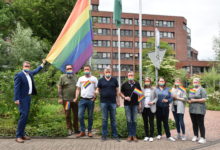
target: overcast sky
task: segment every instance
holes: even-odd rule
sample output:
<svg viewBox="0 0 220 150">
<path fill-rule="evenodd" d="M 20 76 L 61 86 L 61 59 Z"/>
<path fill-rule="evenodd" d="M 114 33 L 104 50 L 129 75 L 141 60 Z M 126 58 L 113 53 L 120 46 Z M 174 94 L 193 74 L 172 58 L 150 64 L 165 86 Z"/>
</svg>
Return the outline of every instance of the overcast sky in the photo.
<svg viewBox="0 0 220 150">
<path fill-rule="evenodd" d="M 191 46 L 199 51 L 199 60 L 208 60 L 213 59 L 214 53 L 212 49 L 213 41 L 213 36 L 218 36 L 220 29 L 220 0 L 163 0 L 142 0 L 142 8 L 143 14 L 171 15 L 172 16 L 184 16 L 187 20 L 187 25 L 191 30 L 191 41 L 192 39 Z M 135 13 L 139 13 L 139 0 L 122 0 L 123 12 Z M 113 11 L 113 6 L 114 0 L 99 0 L 100 2 L 99 10 L 108 11 Z"/>
</svg>

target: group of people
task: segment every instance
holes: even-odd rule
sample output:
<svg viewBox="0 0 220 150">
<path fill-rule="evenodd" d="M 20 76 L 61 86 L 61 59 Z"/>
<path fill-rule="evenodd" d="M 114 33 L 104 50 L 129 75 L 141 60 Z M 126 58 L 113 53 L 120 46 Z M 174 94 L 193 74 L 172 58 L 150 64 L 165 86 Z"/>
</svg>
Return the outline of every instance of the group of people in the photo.
<svg viewBox="0 0 220 150">
<path fill-rule="evenodd" d="M 94 103 L 98 95 L 100 95 L 100 104 L 102 116 L 102 141 L 106 141 L 109 134 L 108 131 L 108 120 L 110 115 L 112 138 L 117 141 L 120 142 L 117 130 L 116 115 L 116 108 L 121 105 L 119 100 L 123 98 L 126 117 L 128 134 L 127 142 L 133 141 L 137 142 L 138 140 L 136 136 L 137 122 L 137 115 L 139 111 L 142 115 L 144 124 L 145 136 L 144 141 L 154 142 L 154 119 L 156 115 L 157 136 L 156 139 L 160 140 L 162 137 L 162 123 L 168 140 L 173 141 L 177 139 L 186 140 L 184 120 L 185 105 L 189 102 L 189 111 L 192 123 L 194 134 L 192 142 L 206 143 L 205 134 L 204 118 L 206 110 L 205 104 L 206 100 L 206 90 L 201 86 L 199 78 L 193 78 L 193 84 L 194 88 L 191 88 L 188 95 L 179 78 L 175 79 L 174 85 L 171 89 L 166 86 L 166 81 L 161 76 L 157 82 L 158 86 L 153 87 L 151 78 L 147 77 L 144 80 L 143 90 L 140 84 L 134 80 L 134 72 L 128 72 L 127 77 L 128 80 L 120 87 L 116 78 L 112 77 L 112 70 L 109 68 L 105 68 L 103 77 L 98 80 L 96 77 L 91 74 L 91 68 L 88 64 L 83 67 L 84 75 L 79 78 L 78 81 L 73 71 L 73 65 L 66 65 L 66 71 L 60 78 L 57 84 L 58 88 L 58 94 L 59 98 L 58 103 L 62 104 L 65 112 L 67 129 L 69 135 L 77 133 L 76 137 L 79 138 L 87 135 L 87 136 L 92 137 Z M 23 64 L 23 70 L 19 73 L 15 75 L 14 83 L 15 103 L 19 106 L 20 116 L 16 133 L 16 141 L 20 143 L 31 139 L 25 133 L 25 128 L 30 106 L 31 99 L 30 95 L 36 94 L 36 90 L 33 78 L 33 76 L 41 70 L 46 62 L 43 59 L 43 63 L 36 69 L 30 72 L 30 63 L 26 61 Z M 170 105 L 175 120 L 177 131 L 176 139 L 172 137 L 170 132 L 168 120 L 169 120 Z M 88 113 L 88 120 L 87 133 L 86 135 L 85 118 L 85 113 L 86 109 Z M 135 90 L 142 94 L 142 98 L 140 101 L 140 95 L 134 93 Z M 71 119 L 71 111 L 73 114 L 73 119 Z M 80 130 L 79 128 L 78 121 L 80 125 Z M 199 130 L 200 132 L 200 139 L 199 136 Z"/>
</svg>

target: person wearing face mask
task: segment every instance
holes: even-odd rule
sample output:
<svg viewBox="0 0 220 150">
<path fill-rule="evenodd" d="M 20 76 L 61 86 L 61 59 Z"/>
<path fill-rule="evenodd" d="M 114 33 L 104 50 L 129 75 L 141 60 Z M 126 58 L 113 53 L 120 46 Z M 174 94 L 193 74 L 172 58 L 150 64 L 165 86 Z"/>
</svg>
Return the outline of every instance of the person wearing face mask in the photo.
<svg viewBox="0 0 220 150">
<path fill-rule="evenodd" d="M 73 69 L 72 65 L 68 64 L 65 69 L 65 74 L 61 75 L 57 85 L 58 87 L 58 94 L 59 98 L 58 103 L 63 105 L 65 114 L 66 121 L 66 125 L 68 130 L 68 135 L 72 135 L 73 131 L 73 127 L 75 133 L 79 133 L 78 120 L 78 105 L 77 101 L 75 104 L 73 101 L 75 97 L 76 84 L 77 80 L 76 76 L 73 73 Z M 73 123 L 71 120 L 71 109 L 73 114 Z"/>
<path fill-rule="evenodd" d="M 94 102 L 96 98 L 96 92 L 98 82 L 97 78 L 91 75 L 91 68 L 89 65 L 85 65 L 83 68 L 84 72 L 84 76 L 80 77 L 77 82 L 76 87 L 77 85 L 76 92 L 74 101 L 76 103 L 80 93 L 80 100 L 78 106 L 79 107 L 78 116 L 80 124 L 80 133 L 75 137 L 79 138 L 85 136 L 85 124 L 84 119 L 85 111 L 87 108 L 88 114 L 88 136 L 90 137 L 94 136 L 92 134 L 93 116 L 94 106 Z"/>
<path fill-rule="evenodd" d="M 27 121 L 30 108 L 31 100 L 31 95 L 36 95 L 37 93 L 35 86 L 34 80 L 34 76 L 45 66 L 43 65 L 47 62 L 44 60 L 42 60 L 42 64 L 34 70 L 32 71 L 31 72 L 30 67 L 31 67 L 30 62 L 27 61 L 23 62 L 23 70 L 15 75 L 14 80 L 14 101 L 16 105 L 18 105 L 20 116 L 16 133 L 16 142 L 20 143 L 24 143 L 25 140 L 30 140 L 30 137 L 26 136 L 25 133 L 25 129 Z"/>
<path fill-rule="evenodd" d="M 110 114 L 112 134 L 112 138 L 117 141 L 120 142 L 120 140 L 118 136 L 116 125 L 116 107 L 120 105 L 118 97 L 119 94 L 118 83 L 117 79 L 111 76 L 112 71 L 111 70 L 110 68 L 106 68 L 105 70 L 104 68 L 104 74 L 103 78 L 99 79 L 98 83 L 98 87 L 96 91 L 97 94 L 100 93 L 100 103 L 102 114 L 102 141 L 106 141 L 107 140 L 108 132 L 108 117 Z"/>
<path fill-rule="evenodd" d="M 164 127 L 167 139 L 171 141 L 175 141 L 175 140 L 171 135 L 168 122 L 169 116 L 169 105 L 172 101 L 171 92 L 170 94 L 170 90 L 167 86 L 166 88 L 166 80 L 165 82 L 164 78 L 160 77 L 158 81 L 158 87 L 156 89 L 156 93 L 158 98 L 156 106 L 157 106 L 156 108 L 157 128 L 158 134 L 157 138 L 159 141 L 162 137 L 162 130 L 161 126 L 162 122 Z"/>
<path fill-rule="evenodd" d="M 150 78 L 148 77 L 146 77 L 144 81 L 144 93 L 145 99 L 141 101 L 141 110 L 144 123 L 144 127 L 146 136 L 144 139 L 144 141 L 148 141 L 153 142 L 154 128 L 154 118 L 156 110 L 157 95 L 156 94 L 155 90 L 152 86 L 152 83 Z M 149 131 L 149 127 L 150 125 L 150 129 Z"/>
<path fill-rule="evenodd" d="M 187 100 L 187 95 L 186 90 L 182 85 L 181 81 L 178 77 L 176 80 L 175 78 L 174 86 L 171 90 L 171 92 L 173 99 L 172 106 L 172 110 L 176 125 L 177 133 L 177 139 L 186 140 L 185 132 L 184 115 L 185 107 L 185 103 Z M 180 128 L 182 131 L 182 136 L 181 136 L 180 132 Z"/>
<path fill-rule="evenodd" d="M 134 80 L 134 71 L 133 73 L 132 71 L 128 73 L 128 81 L 122 84 L 121 91 L 121 96 L 123 100 L 124 98 L 124 105 L 126 117 L 127 123 L 128 132 L 128 136 L 127 141 L 129 142 L 133 141 L 132 140 L 136 142 L 138 141 L 136 135 L 136 128 L 137 124 L 136 122 L 138 110 L 139 103 L 138 100 L 138 95 L 133 93 L 134 89 L 136 88 L 140 90 L 141 90 L 140 84 L 138 82 Z"/>
<path fill-rule="evenodd" d="M 205 134 L 205 130 L 204 119 L 206 111 L 206 106 L 205 104 L 207 96 L 205 89 L 201 86 L 199 78 L 194 78 L 193 80 L 193 84 L 194 88 L 190 89 L 189 94 L 189 101 L 188 99 L 189 107 L 189 111 L 193 127 L 194 136 L 192 139 L 193 142 L 196 142 L 198 139 L 198 142 L 202 144 L 206 143 Z M 199 140 L 199 130 L 200 132 L 200 136 L 201 136 Z"/>
</svg>

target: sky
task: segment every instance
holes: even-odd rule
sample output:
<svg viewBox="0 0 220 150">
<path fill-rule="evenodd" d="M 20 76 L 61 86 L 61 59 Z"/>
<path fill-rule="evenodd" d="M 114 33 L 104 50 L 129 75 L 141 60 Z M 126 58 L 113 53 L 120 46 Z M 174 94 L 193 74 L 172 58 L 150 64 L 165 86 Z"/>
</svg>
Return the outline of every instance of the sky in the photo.
<svg viewBox="0 0 220 150">
<path fill-rule="evenodd" d="M 187 25 L 191 30 L 191 46 L 195 49 L 199 51 L 199 55 L 198 56 L 199 60 L 214 60 L 214 52 L 212 48 L 213 44 L 213 38 L 219 36 L 220 30 L 220 0 L 142 0 L 142 13 L 145 14 L 167 15 L 174 16 L 184 16 L 187 20 Z M 122 11 L 130 13 L 139 13 L 139 0 L 122 0 Z M 106 11 L 113 11 L 114 0 L 99 0 L 100 5 L 99 6 L 99 10 Z"/>
</svg>

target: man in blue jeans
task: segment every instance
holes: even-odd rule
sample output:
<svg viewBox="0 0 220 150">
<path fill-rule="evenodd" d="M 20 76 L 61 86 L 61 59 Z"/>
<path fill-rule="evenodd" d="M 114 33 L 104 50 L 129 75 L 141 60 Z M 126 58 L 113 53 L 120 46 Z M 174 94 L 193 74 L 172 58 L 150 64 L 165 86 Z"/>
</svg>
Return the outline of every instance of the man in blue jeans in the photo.
<svg viewBox="0 0 220 150">
<path fill-rule="evenodd" d="M 98 84 L 97 93 L 100 93 L 100 98 L 101 104 L 100 102 L 102 114 L 102 140 L 105 141 L 107 140 L 108 132 L 108 114 L 110 114 L 111 126 L 112 132 L 112 136 L 116 141 L 120 142 L 120 140 L 117 133 L 116 124 L 116 107 L 120 105 L 118 100 L 117 97 L 119 93 L 118 86 L 118 82 L 116 78 L 111 77 L 111 70 L 110 68 L 106 68 L 104 71 L 104 75 L 103 78 L 99 79 Z"/>
<path fill-rule="evenodd" d="M 93 118 L 94 102 L 96 98 L 96 94 L 95 93 L 97 86 L 98 82 L 97 78 L 91 75 L 91 67 L 88 65 L 87 65 L 83 67 L 84 72 L 84 76 L 80 77 L 77 82 L 76 86 L 77 86 L 74 102 L 76 102 L 80 93 L 81 96 L 80 99 L 78 106 L 79 110 L 78 112 L 78 116 L 80 124 L 80 131 L 81 131 L 77 136 L 77 138 L 85 136 L 85 127 L 84 116 L 86 108 L 88 111 L 88 136 L 91 137 L 93 136 L 92 133 Z"/>
</svg>

